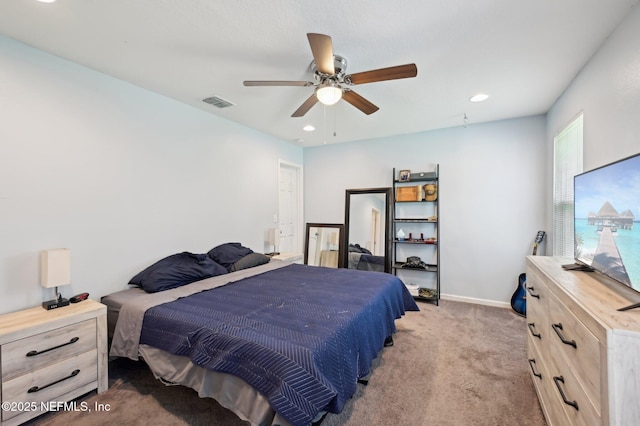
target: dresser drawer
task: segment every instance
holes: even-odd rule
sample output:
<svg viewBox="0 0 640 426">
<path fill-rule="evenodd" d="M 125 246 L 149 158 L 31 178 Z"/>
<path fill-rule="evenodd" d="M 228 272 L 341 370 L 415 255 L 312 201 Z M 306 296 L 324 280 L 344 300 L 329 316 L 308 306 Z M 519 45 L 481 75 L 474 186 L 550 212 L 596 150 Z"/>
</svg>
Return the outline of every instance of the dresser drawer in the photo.
<svg viewBox="0 0 640 426">
<path fill-rule="evenodd" d="M 2 345 L 0 354 L 2 377 L 3 382 L 11 380 L 24 374 L 59 362 L 63 360 L 86 352 L 96 348 L 96 319 L 92 319 L 56 329 Z"/>
<path fill-rule="evenodd" d="M 537 391 L 541 405 L 549 426 L 564 426 L 570 423 L 560 403 L 556 397 L 552 377 L 547 366 L 545 361 L 546 357 L 541 356 L 539 350 L 533 343 L 536 339 L 531 336 L 528 337 L 527 357 L 531 375 L 533 381 Z"/>
<path fill-rule="evenodd" d="M 543 320 L 547 318 L 547 299 L 549 292 L 541 277 L 534 270 L 528 270 L 525 286 L 527 305 L 527 317 L 531 316 L 536 320 L 540 319 Z"/>
<path fill-rule="evenodd" d="M 579 382 L 585 393 L 599 413 L 601 409 L 601 372 L 599 366 L 601 366 L 601 350 L 599 340 L 562 304 L 558 298 L 552 295 L 549 299 L 550 328 L 551 340 L 550 349 L 551 355 L 559 366 L 566 364 L 569 369 L 574 372 L 575 379 Z"/>
<path fill-rule="evenodd" d="M 37 370 L 2 383 L 2 401 L 9 404 L 13 402 L 24 404 L 34 402 L 39 405 L 41 402 L 58 401 L 60 397 L 84 385 L 97 382 L 97 350 L 94 349 L 83 354 Z M 2 410 L 2 422 L 22 413 L 15 411 L 8 411 Z"/>
<path fill-rule="evenodd" d="M 619 307 L 628 305 L 636 300 L 627 298 L 626 293 L 618 292 L 620 285 L 599 274 L 563 269 L 564 265 L 572 263 L 573 259 L 560 257 L 528 256 L 527 261 L 527 278 L 532 277 L 536 286 L 539 279 L 546 288 L 548 295 L 546 299 L 548 324 L 546 331 L 547 338 L 539 341 L 537 346 L 529 336 L 529 356 L 542 356 L 542 362 L 551 377 L 550 392 L 538 392 L 548 425 L 596 425 L 617 426 L 640 425 L 640 405 L 637 400 L 640 386 L 640 310 L 619 312 Z M 561 408 L 561 412 L 546 409 L 557 406 Z M 577 409 L 571 405 L 575 401 Z"/>
<path fill-rule="evenodd" d="M 545 343 L 549 339 L 548 330 L 548 313 L 547 306 L 548 290 L 540 278 L 534 272 L 528 272 L 525 285 L 527 301 L 527 319 L 526 319 L 528 335 L 533 338 L 533 342 L 537 347 L 539 351 L 543 351 Z"/>
<path fill-rule="evenodd" d="M 570 420 L 565 424 L 576 425 L 584 425 L 593 426 L 602 424 L 601 413 L 594 406 L 591 399 L 587 395 L 584 388 L 581 383 L 577 380 L 573 370 L 562 359 L 552 356 L 549 360 L 549 373 L 551 377 L 552 397 L 556 402 L 564 411 L 565 417 Z"/>
</svg>

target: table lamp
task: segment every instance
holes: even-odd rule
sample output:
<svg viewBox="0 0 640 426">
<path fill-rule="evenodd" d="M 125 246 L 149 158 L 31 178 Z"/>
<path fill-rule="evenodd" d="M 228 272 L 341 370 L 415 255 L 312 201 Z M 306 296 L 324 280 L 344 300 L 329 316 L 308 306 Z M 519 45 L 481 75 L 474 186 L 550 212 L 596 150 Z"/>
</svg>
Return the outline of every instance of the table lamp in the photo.
<svg viewBox="0 0 640 426">
<path fill-rule="evenodd" d="M 335 231 L 336 232 L 331 232 L 330 236 L 330 240 L 329 242 L 331 246 L 330 250 L 337 250 L 335 247 L 339 246 L 339 232 Z"/>
<path fill-rule="evenodd" d="M 279 242 L 280 236 L 280 232 L 279 228 L 270 228 L 267 233 L 267 240 L 269 247 L 273 246 L 273 252 L 270 254 L 277 255 L 278 255 L 277 247 Z"/>
<path fill-rule="evenodd" d="M 43 308 L 49 310 L 69 305 L 69 300 L 63 298 L 56 287 L 70 284 L 70 250 L 65 248 L 56 249 L 44 250 L 41 254 L 41 285 L 45 288 L 55 288 L 56 299 L 48 301 L 42 303 Z"/>
</svg>

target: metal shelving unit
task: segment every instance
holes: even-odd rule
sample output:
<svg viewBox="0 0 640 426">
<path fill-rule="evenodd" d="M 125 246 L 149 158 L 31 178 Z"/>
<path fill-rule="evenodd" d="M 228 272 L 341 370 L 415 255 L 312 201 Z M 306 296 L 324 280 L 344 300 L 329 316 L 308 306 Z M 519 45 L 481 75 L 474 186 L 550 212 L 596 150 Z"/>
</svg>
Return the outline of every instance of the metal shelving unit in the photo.
<svg viewBox="0 0 640 426">
<path fill-rule="evenodd" d="M 393 207 L 392 211 L 393 233 L 393 257 L 392 270 L 395 275 L 402 279 L 412 296 L 418 299 L 439 303 L 440 295 L 440 253 L 439 246 L 440 242 L 439 223 L 439 167 L 437 163 L 433 172 L 403 173 L 402 180 L 397 170 L 393 168 Z"/>
</svg>

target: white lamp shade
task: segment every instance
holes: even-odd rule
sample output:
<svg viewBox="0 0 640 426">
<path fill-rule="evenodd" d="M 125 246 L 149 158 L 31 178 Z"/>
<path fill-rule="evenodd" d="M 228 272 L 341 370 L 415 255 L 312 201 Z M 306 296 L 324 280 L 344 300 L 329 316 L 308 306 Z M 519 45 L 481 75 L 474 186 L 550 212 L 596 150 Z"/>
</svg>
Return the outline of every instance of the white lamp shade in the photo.
<svg viewBox="0 0 640 426">
<path fill-rule="evenodd" d="M 279 241 L 279 228 L 270 228 L 268 231 L 268 244 L 271 246 L 275 246 Z"/>
<path fill-rule="evenodd" d="M 339 86 L 331 84 L 327 84 L 319 87 L 316 90 L 316 97 L 322 104 L 327 105 L 332 105 L 338 102 L 342 97 L 342 90 Z"/>
<path fill-rule="evenodd" d="M 46 288 L 68 285 L 71 283 L 70 278 L 70 250 L 65 248 L 61 248 L 59 249 L 54 249 L 46 250 L 41 253 L 41 285 Z"/>
<path fill-rule="evenodd" d="M 339 243 L 339 233 L 337 232 L 332 232 L 330 235 L 330 244 L 334 245 L 338 245 Z"/>
</svg>

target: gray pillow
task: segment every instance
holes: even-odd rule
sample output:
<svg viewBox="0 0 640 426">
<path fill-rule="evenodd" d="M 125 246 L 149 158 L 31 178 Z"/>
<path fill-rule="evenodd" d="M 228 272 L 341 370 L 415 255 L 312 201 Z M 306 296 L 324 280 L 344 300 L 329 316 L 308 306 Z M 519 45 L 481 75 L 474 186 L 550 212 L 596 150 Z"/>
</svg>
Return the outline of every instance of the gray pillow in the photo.
<svg viewBox="0 0 640 426">
<path fill-rule="evenodd" d="M 268 263 L 271 259 L 269 257 L 263 254 L 254 252 L 247 255 L 243 257 L 234 263 L 229 267 L 229 272 L 233 272 L 257 266 Z"/>
</svg>

